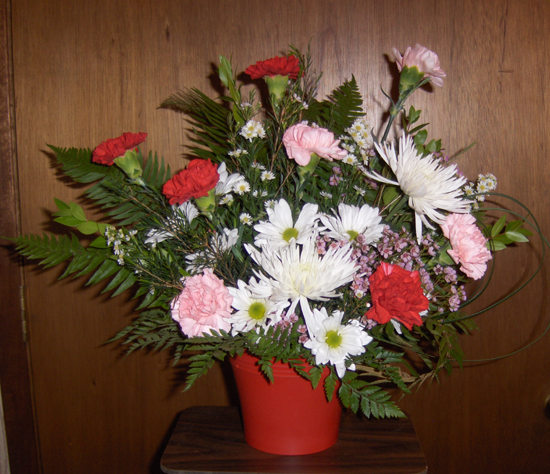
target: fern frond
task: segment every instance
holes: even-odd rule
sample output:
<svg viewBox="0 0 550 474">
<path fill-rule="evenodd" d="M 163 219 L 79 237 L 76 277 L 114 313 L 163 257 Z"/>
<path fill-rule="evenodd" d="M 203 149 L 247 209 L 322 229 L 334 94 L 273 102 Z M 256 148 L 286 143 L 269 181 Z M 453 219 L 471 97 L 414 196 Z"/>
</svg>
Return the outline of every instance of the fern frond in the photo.
<svg viewBox="0 0 550 474">
<path fill-rule="evenodd" d="M 304 113 L 304 118 L 317 123 L 334 131 L 336 136 L 340 136 L 345 134 L 345 129 L 350 127 L 354 121 L 364 115 L 362 108 L 363 101 L 354 76 L 353 75 L 351 80 L 345 82 L 331 93 L 327 100 L 323 101 L 312 100 L 309 105 L 309 109 Z"/>
<path fill-rule="evenodd" d="M 125 174 L 115 166 L 108 166 L 97 164 L 92 162 L 92 150 L 88 149 L 65 148 L 61 148 L 50 145 L 46 145 L 55 153 L 56 160 L 61 165 L 63 172 L 74 180 L 81 183 L 90 183 L 104 178 L 107 176 L 115 177 L 122 180 Z"/>
<path fill-rule="evenodd" d="M 193 148 L 193 152 L 200 156 L 211 158 L 216 162 L 220 161 L 222 156 L 226 154 L 229 150 L 227 142 L 227 138 L 230 133 L 230 125 L 232 118 L 230 111 L 222 105 L 208 97 L 197 89 L 193 88 L 188 90 L 179 91 L 162 102 L 161 107 L 170 108 L 184 113 L 190 117 L 192 129 L 195 135 L 193 141 L 203 148 Z"/>
</svg>

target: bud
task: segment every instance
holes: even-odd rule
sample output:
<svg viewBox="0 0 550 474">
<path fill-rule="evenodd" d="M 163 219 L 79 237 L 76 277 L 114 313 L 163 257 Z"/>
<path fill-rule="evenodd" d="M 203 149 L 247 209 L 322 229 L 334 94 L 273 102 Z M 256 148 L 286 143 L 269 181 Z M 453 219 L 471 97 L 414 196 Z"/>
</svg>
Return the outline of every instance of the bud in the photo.
<svg viewBox="0 0 550 474">
<path fill-rule="evenodd" d="M 280 101 L 284 97 L 288 83 L 288 76 L 275 75 L 271 77 L 269 76 L 265 76 L 264 79 L 268 86 L 269 91 L 270 95 L 274 97 L 275 101 Z"/>
<path fill-rule="evenodd" d="M 211 215 L 215 209 L 215 187 L 209 191 L 207 196 L 196 198 L 195 201 L 196 206 L 198 207 L 200 211 L 207 215 Z"/>
<path fill-rule="evenodd" d="M 137 152 L 133 150 L 129 150 L 122 156 L 118 157 L 114 159 L 114 163 L 121 169 L 122 169 L 129 179 L 134 180 L 138 180 L 142 175 L 143 171 L 140 163 L 137 157 Z"/>
<path fill-rule="evenodd" d="M 400 95 L 408 92 L 418 85 L 423 79 L 425 74 L 419 70 L 417 66 L 413 66 L 409 67 L 407 66 L 403 66 L 400 77 L 399 88 Z"/>
</svg>

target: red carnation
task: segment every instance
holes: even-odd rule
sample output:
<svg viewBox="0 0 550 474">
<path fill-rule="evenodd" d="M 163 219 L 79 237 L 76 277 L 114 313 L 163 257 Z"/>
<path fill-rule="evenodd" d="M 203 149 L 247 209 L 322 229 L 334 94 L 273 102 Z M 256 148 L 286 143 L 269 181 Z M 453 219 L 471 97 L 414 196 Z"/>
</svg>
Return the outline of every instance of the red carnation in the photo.
<svg viewBox="0 0 550 474">
<path fill-rule="evenodd" d="M 283 76 L 287 76 L 293 79 L 297 79 L 300 70 L 298 58 L 293 55 L 286 57 L 276 57 L 262 61 L 259 61 L 254 65 L 249 66 L 245 71 L 253 80 L 262 78 L 266 76 L 273 77 L 278 75 Z"/>
<path fill-rule="evenodd" d="M 394 318 L 403 324 L 410 330 L 414 324 L 422 326 L 422 320 L 419 313 L 428 309 L 429 301 L 423 293 L 420 283 L 420 277 L 418 271 L 410 272 L 396 265 L 382 263 L 369 279 L 372 306 L 366 314 L 366 317 L 382 324 L 387 323 Z"/>
<path fill-rule="evenodd" d="M 134 149 L 139 145 L 144 142 L 147 136 L 147 133 L 134 133 L 126 132 L 121 136 L 111 139 L 109 139 L 102 143 L 93 151 L 92 158 L 93 162 L 111 166 L 114 164 L 114 159 L 125 155 L 128 150 Z"/>
<path fill-rule="evenodd" d="M 163 185 L 163 194 L 168 198 L 171 205 L 176 204 L 180 205 L 193 197 L 199 198 L 208 196 L 209 191 L 215 187 L 219 180 L 219 175 L 216 167 L 210 160 L 196 159 L 189 163 L 188 167 L 180 172 Z"/>
</svg>

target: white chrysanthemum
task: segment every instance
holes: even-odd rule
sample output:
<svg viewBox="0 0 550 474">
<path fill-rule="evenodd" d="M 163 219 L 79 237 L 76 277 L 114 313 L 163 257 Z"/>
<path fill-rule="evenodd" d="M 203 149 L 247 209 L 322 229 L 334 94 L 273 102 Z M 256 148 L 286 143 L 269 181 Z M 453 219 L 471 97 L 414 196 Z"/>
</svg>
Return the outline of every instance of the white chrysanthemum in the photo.
<svg viewBox="0 0 550 474">
<path fill-rule="evenodd" d="M 270 180 L 268 181 L 275 179 L 275 174 L 272 172 L 267 170 L 262 172 L 260 177 L 261 181 Z"/>
<path fill-rule="evenodd" d="M 351 258 L 352 249 L 350 243 L 341 247 L 331 248 L 323 255 L 317 254 L 316 235 L 312 235 L 304 241 L 301 247 L 295 241 L 288 246 L 277 249 L 270 245 L 263 246 L 261 252 L 249 244 L 245 244 L 245 248 L 264 273 L 255 272 L 260 279 L 273 286 L 273 294 L 272 298 L 275 302 L 291 300 L 292 304 L 288 313 L 293 313 L 299 301 L 303 312 L 305 307 L 309 307 L 308 300 L 324 301 L 341 295 L 337 291 L 341 286 L 350 282 L 359 268 Z"/>
<path fill-rule="evenodd" d="M 327 235 L 332 238 L 338 240 L 350 241 L 355 239 L 359 235 L 364 235 L 364 244 L 369 244 L 378 240 L 382 235 L 385 226 L 381 222 L 382 219 L 377 208 L 373 208 L 366 204 L 360 207 L 340 203 L 338 207 L 338 216 L 321 215 L 321 220 L 328 230 Z"/>
<path fill-rule="evenodd" d="M 242 128 L 239 133 L 242 136 L 250 141 L 257 137 L 261 138 L 265 138 L 265 131 L 262 125 L 258 122 L 253 120 L 249 120 Z"/>
<path fill-rule="evenodd" d="M 253 221 L 252 222 L 252 217 L 247 213 L 241 213 L 239 217 L 240 222 L 243 224 L 247 225 L 251 225 Z"/>
<path fill-rule="evenodd" d="M 314 309 L 312 313 L 305 315 L 306 324 L 310 339 L 303 345 L 310 349 L 315 358 L 316 365 L 330 363 L 335 366 L 338 375 L 341 379 L 345 374 L 346 368 L 345 361 L 348 356 L 360 355 L 365 352 L 365 346 L 374 339 L 364 331 L 356 320 L 346 325 L 342 325 L 342 318 L 345 312 L 339 311 L 334 311 L 331 317 L 328 314 L 324 307 L 320 310 Z M 355 363 L 349 366 L 349 370 L 355 370 Z"/>
<path fill-rule="evenodd" d="M 228 287 L 229 292 L 233 298 L 232 307 L 237 311 L 231 315 L 232 333 L 234 335 L 239 332 L 247 332 L 253 329 L 257 326 L 266 327 L 276 324 L 280 320 L 280 316 L 285 307 L 288 306 L 288 302 L 281 301 L 276 303 L 269 299 L 272 293 L 272 287 L 265 282 L 258 282 L 252 277 L 249 281 L 248 285 L 239 279 L 238 284 L 238 288 Z"/>
<path fill-rule="evenodd" d="M 160 229 L 151 229 L 147 234 L 146 244 L 151 244 L 154 246 L 158 243 L 173 237 L 176 230 L 183 224 L 188 225 L 198 216 L 199 212 L 195 205 L 188 200 L 180 205 L 173 205 L 172 210 L 173 216 L 168 218 L 165 222 L 166 226 L 174 229 L 174 232 Z"/>
<path fill-rule="evenodd" d="M 364 196 L 366 192 L 366 190 L 357 186 L 354 185 L 354 189 L 360 196 Z"/>
<path fill-rule="evenodd" d="M 422 235 L 422 223 L 431 229 L 435 228 L 427 221 L 429 219 L 439 224 L 443 223 L 447 216 L 438 210 L 454 213 L 469 213 L 469 201 L 463 200 L 463 192 L 461 188 L 466 182 L 465 178 L 456 176 L 456 165 L 445 167 L 441 166 L 431 155 L 424 157 L 418 153 L 412 138 L 404 133 L 399 145 L 399 159 L 396 153 L 394 145 L 381 147 L 375 145 L 382 158 L 390 167 L 397 178 L 397 182 L 388 179 L 377 173 L 366 173 L 369 178 L 385 183 L 400 186 L 402 190 L 409 198 L 409 205 L 415 212 L 416 235 L 419 242 Z"/>
<path fill-rule="evenodd" d="M 219 180 L 215 188 L 215 195 L 224 195 L 232 192 L 235 184 L 242 180 L 244 180 L 244 176 L 238 173 L 234 173 L 229 175 L 226 169 L 226 165 L 225 162 L 220 164 L 218 168 Z"/>
<path fill-rule="evenodd" d="M 220 200 L 219 204 L 222 205 L 228 204 L 232 202 L 234 199 L 233 195 L 231 194 L 227 194 Z"/>
<path fill-rule="evenodd" d="M 232 151 L 228 152 L 228 155 L 237 158 L 241 156 L 241 155 L 248 154 L 248 151 L 243 149 L 239 149 Z"/>
<path fill-rule="evenodd" d="M 357 164 L 357 160 L 355 156 L 351 154 L 348 154 L 342 161 L 342 162 L 353 166 Z"/>
<path fill-rule="evenodd" d="M 319 216 L 317 212 L 319 207 L 314 204 L 308 203 L 304 205 L 296 222 L 293 221 L 292 212 L 288 203 L 283 198 L 274 204 L 273 208 L 265 208 L 270 222 L 261 221 L 253 227 L 258 233 L 253 242 L 257 245 L 264 246 L 268 245 L 273 249 L 281 248 L 289 245 L 295 241 L 301 244 L 314 233 Z"/>
<path fill-rule="evenodd" d="M 250 191 L 250 184 L 243 178 L 234 183 L 233 187 L 233 191 L 239 195 L 242 195 Z"/>
<path fill-rule="evenodd" d="M 211 237 L 210 241 L 211 249 L 213 250 L 208 249 L 195 253 L 187 255 L 185 258 L 188 264 L 186 269 L 189 273 L 194 274 L 201 272 L 205 268 L 211 266 L 210 261 L 227 252 L 237 243 L 239 237 L 239 233 L 238 229 L 231 229 L 224 228 L 222 233 L 218 233 Z"/>
</svg>

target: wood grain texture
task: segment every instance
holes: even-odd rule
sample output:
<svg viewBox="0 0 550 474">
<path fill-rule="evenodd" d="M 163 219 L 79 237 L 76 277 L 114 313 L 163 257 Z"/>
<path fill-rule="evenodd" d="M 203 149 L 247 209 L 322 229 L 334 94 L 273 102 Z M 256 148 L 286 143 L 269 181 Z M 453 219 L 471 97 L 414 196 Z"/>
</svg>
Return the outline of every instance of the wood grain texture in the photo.
<svg viewBox="0 0 550 474">
<path fill-rule="evenodd" d="M 33 407 L 29 374 L 27 346 L 24 340 L 22 328 L 20 295 L 21 275 L 21 259 L 14 256 L 6 246 L 0 247 L 0 300 L 1 304 L 0 319 L 0 386 L 4 415 L 1 421 L 7 440 L 7 451 L 0 452 L 0 470 L 8 464 L 8 453 L 12 473 L 31 474 L 37 472 L 39 465 L 33 415 Z M 2 172 L 0 174 L 0 236 L 14 235 L 19 231 L 18 192 L 15 133 L 12 63 L 11 24 L 11 1 L 3 0 L 0 3 L 0 164 Z"/>
<path fill-rule="evenodd" d="M 253 448 L 246 444 L 239 410 L 235 407 L 192 407 L 182 412 L 161 460 L 162 471 L 169 474 L 198 474 L 202 473 L 237 474 L 251 473 L 274 474 L 335 474 L 343 472 L 350 474 L 423 474 L 427 472 L 426 462 L 411 421 L 406 419 L 396 419 L 372 421 L 347 413 L 342 416 L 339 439 L 331 448 L 315 454 L 298 456 L 281 456 L 263 452 Z"/>
<path fill-rule="evenodd" d="M 46 144 L 92 148 L 102 141 L 127 131 L 150 133 L 143 149 L 159 151 L 176 171 L 182 168 L 188 141 L 185 122 L 177 113 L 157 108 L 162 100 L 180 88 L 194 86 L 214 96 L 222 93 L 212 75 L 219 55 L 231 56 L 236 69 L 242 70 L 255 61 L 282 53 L 290 43 L 305 50 L 310 41 L 316 68 L 324 71 L 320 93 L 324 94 L 354 74 L 362 91 L 369 116 L 378 120 L 387 104 L 379 86 L 394 92 L 396 70 L 390 50 L 420 43 L 437 52 L 448 75 L 443 89 L 421 91 L 410 101 L 430 124 L 430 137 L 441 138 L 450 155 L 476 140 L 477 145 L 459 160 L 459 167 L 472 179 L 482 172 L 492 172 L 499 178 L 499 191 L 517 196 L 536 214 L 545 233 L 550 234 L 550 217 L 547 210 L 550 178 L 548 113 L 549 39 L 550 3 L 538 0 L 477 2 L 472 0 L 363 1 L 289 0 L 268 3 L 249 0 L 143 0 L 135 3 L 122 0 L 19 0 L 13 4 L 13 59 L 22 228 L 25 233 L 52 230 L 48 215 L 55 210 L 52 196 L 81 202 L 82 187 L 66 185 L 53 166 Z M 158 472 L 159 453 L 177 413 L 190 405 L 228 405 L 233 401 L 225 386 L 224 371 L 219 367 L 184 395 L 166 354 L 137 354 L 123 360 L 118 347 L 101 345 L 130 320 L 135 303 L 127 295 L 111 300 L 97 288 L 81 290 L 83 280 L 58 282 L 59 268 L 43 272 L 28 264 L 25 271 L 29 297 L 32 373 L 42 465 L 44 474 L 86 471 L 128 473 Z M 401 400 L 416 427 L 432 473 L 549 472 L 550 459 L 546 453 L 550 440 L 550 423 L 543 413 L 543 402 L 550 391 L 548 334 L 541 342 L 513 357 L 489 363 L 469 364 L 450 378 Z M 549 325 L 547 263 L 535 281 L 519 296 L 477 319 L 482 331 L 462 340 L 468 359 L 481 359 L 509 353 L 534 340 Z M 488 304 L 526 279 L 541 253 L 540 244 L 496 256 L 495 287 L 483 297 Z"/>
</svg>

